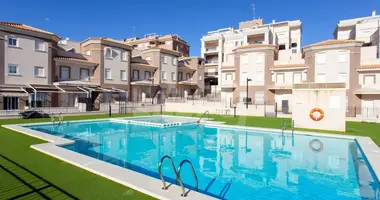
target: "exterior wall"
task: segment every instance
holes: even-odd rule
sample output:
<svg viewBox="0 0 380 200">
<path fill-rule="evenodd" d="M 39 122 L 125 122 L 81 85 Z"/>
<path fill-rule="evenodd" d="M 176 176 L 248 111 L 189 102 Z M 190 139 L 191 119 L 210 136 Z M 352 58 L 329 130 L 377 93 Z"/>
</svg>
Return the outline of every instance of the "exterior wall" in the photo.
<svg viewBox="0 0 380 200">
<path fill-rule="evenodd" d="M 99 64 L 97 68 L 96 66 L 94 73 L 93 71 L 93 77 L 91 81 L 91 82 L 95 84 L 102 85 L 104 84 L 104 54 L 103 45 L 99 43 L 95 44 L 94 43 L 84 46 L 82 46 L 82 50 L 85 52 L 87 51 L 91 51 L 91 61 L 95 62 Z"/>
<path fill-rule="evenodd" d="M 365 88 L 380 89 L 380 70 L 376 71 L 368 71 L 362 72 L 364 71 L 359 72 L 359 75 L 358 82 L 361 87 L 361 88 Z M 364 80 L 365 76 L 374 76 L 375 82 L 375 84 L 364 84 Z"/>
<path fill-rule="evenodd" d="M 309 49 L 305 50 L 305 61 L 307 66 L 309 66 L 307 74 L 307 82 L 315 82 L 317 73 L 323 72 L 320 69 L 319 72 L 316 65 L 315 67 L 316 59 L 315 54 L 323 52 L 327 53 L 326 58 L 326 65 L 321 66 L 325 73 L 326 71 L 326 81 L 337 82 L 338 79 L 336 74 L 341 70 L 347 70 L 347 79 L 348 83 L 346 87 L 347 87 L 347 96 L 348 106 L 360 106 L 360 97 L 356 95 L 352 92 L 360 88 L 359 81 L 359 75 L 357 71 L 356 71 L 360 66 L 361 50 L 361 46 L 346 46 L 343 45 L 339 46 L 331 46 L 317 47 L 313 49 Z M 337 54 L 335 53 L 340 50 L 349 51 L 349 57 L 347 63 L 339 64 L 337 62 Z"/>
<path fill-rule="evenodd" d="M 339 28 L 337 34 L 337 38 L 335 38 L 341 40 L 346 39 L 350 39 L 351 33 L 353 29 L 353 27 L 351 26 L 347 27 L 345 27 Z"/>
<path fill-rule="evenodd" d="M 371 42 L 371 37 L 378 29 L 378 25 L 379 27 L 378 21 L 371 21 L 373 22 L 369 22 L 361 24 L 356 24 L 355 27 L 355 39 L 361 41 L 365 41 L 363 42 L 367 43 Z"/>
<path fill-rule="evenodd" d="M 256 93 L 264 93 L 264 102 L 273 102 L 274 98 L 274 93 L 268 89 L 272 83 L 272 79 L 271 75 L 270 68 L 273 67 L 274 61 L 274 49 L 267 48 L 269 49 L 254 49 L 246 50 L 241 52 L 239 51 L 235 52 L 235 65 L 240 67 L 236 67 L 235 77 L 236 83 L 239 83 L 239 84 L 233 92 L 233 97 L 234 101 L 240 100 L 241 101 L 244 96 L 240 95 L 246 93 L 246 84 L 240 84 L 240 77 L 241 72 L 240 65 L 241 60 L 240 59 L 241 55 L 249 52 L 264 53 L 264 62 L 265 64 L 263 68 L 263 76 L 264 83 L 259 85 L 255 85 L 249 84 L 248 87 L 248 97 L 255 101 Z M 248 75 L 249 78 L 254 77 L 249 74 Z"/>
<path fill-rule="evenodd" d="M 111 47 L 105 47 L 108 48 L 112 48 L 112 58 L 104 58 L 104 70 L 103 72 L 104 74 L 106 69 L 111 69 L 111 78 L 113 79 L 106 79 L 106 77 L 104 77 L 104 84 L 112 84 L 127 85 L 130 75 L 129 76 L 130 58 L 130 52 L 123 50 L 119 48 Z M 120 70 L 125 70 L 127 75 L 126 74 L 127 80 L 124 80 L 126 81 L 121 80 Z M 128 55 L 127 57 L 128 57 L 127 61 L 122 61 L 121 54 L 122 56 L 122 51 L 126 51 Z"/>
<path fill-rule="evenodd" d="M 248 52 L 250 53 L 245 53 L 241 55 L 240 56 L 240 64 L 239 66 L 240 70 L 239 79 L 239 83 L 238 81 L 239 86 L 246 86 L 246 80 L 243 80 L 242 75 L 243 73 L 247 73 L 247 78 L 249 78 L 253 80 L 248 83 L 249 86 L 263 86 L 265 81 L 264 76 L 265 78 L 265 65 L 266 67 L 265 59 L 266 55 L 262 52 Z M 248 59 L 247 63 L 242 63 L 243 57 L 247 57 L 244 59 Z M 261 59 L 261 61 L 258 60 Z"/>
<path fill-rule="evenodd" d="M 160 75 L 162 80 L 161 82 L 167 84 L 177 84 L 177 80 L 178 74 L 177 75 L 178 65 L 178 58 L 179 57 L 168 54 L 161 53 L 161 71 Z M 162 79 L 162 73 L 165 72 L 166 72 L 166 80 Z M 164 63 L 164 57 L 166 57 L 167 61 L 167 63 Z M 174 81 L 172 78 L 172 73 L 174 73 Z M 174 64 L 173 65 L 173 60 L 176 60 Z"/>
<path fill-rule="evenodd" d="M 27 83 L 32 84 L 49 84 L 49 79 L 47 78 L 51 72 L 49 62 L 49 51 L 52 51 L 49 47 L 49 42 L 36 38 L 28 36 L 17 34 L 9 34 L 5 34 L 5 39 L 4 43 L 5 47 L 4 55 L 4 71 L 3 75 L 5 84 L 11 84 L 18 85 Z M 18 43 L 19 47 L 12 47 L 8 46 L 8 39 L 10 35 L 18 38 Z M 12 75 L 8 74 L 8 64 L 14 64 L 18 66 L 18 75 Z M 44 77 L 35 77 L 34 68 L 35 66 L 44 67 Z M 35 44 L 36 40 L 45 42 L 44 47 L 44 51 L 39 51 L 35 49 Z"/>
<path fill-rule="evenodd" d="M 95 67 L 85 65 L 75 64 L 71 64 L 56 62 L 55 65 L 55 77 L 54 75 L 55 81 L 65 81 L 60 79 L 60 68 L 61 66 L 70 67 L 70 79 L 66 80 L 67 81 L 71 81 L 78 80 L 85 81 L 87 80 L 82 80 L 80 76 L 80 69 L 88 69 L 89 73 L 89 83 L 92 79 L 94 74 L 93 74 Z"/>
<path fill-rule="evenodd" d="M 378 46 L 364 46 L 366 47 L 361 47 L 361 65 L 370 64 L 380 64 L 380 60 L 377 56 L 378 52 Z"/>
</svg>

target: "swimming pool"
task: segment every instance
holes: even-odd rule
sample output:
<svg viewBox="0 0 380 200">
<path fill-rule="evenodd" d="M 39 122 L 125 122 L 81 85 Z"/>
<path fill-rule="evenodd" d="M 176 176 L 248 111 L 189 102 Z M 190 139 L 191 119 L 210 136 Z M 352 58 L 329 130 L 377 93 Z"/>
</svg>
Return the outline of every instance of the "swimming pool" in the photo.
<svg viewBox="0 0 380 200">
<path fill-rule="evenodd" d="M 354 140 L 302 135 L 281 135 L 281 133 L 232 128 L 213 125 L 193 124 L 164 128 L 125 123 L 109 120 L 67 123 L 59 126 L 50 124 L 26 126 L 27 128 L 73 140 L 75 143 L 64 148 L 153 177 L 158 178 L 157 166 L 162 156 L 167 155 L 172 156 L 176 166 L 184 159 L 190 160 L 193 164 L 199 180 L 199 192 L 221 199 L 358 199 L 366 198 L 374 199 L 378 189 L 377 179 L 373 176 L 364 156 Z M 194 189 L 194 182 L 189 166 L 182 168 L 181 176 L 186 187 Z M 163 165 L 163 173 L 167 181 L 174 182 L 175 177 L 170 164 L 167 159 Z"/>
</svg>

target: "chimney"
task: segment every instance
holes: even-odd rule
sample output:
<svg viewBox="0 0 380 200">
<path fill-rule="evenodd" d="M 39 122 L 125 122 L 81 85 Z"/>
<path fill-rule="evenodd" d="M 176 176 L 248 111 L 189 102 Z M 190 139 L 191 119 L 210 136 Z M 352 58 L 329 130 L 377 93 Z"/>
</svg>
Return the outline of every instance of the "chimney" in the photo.
<svg viewBox="0 0 380 200">
<path fill-rule="evenodd" d="M 372 16 L 376 16 L 376 10 L 373 10 L 372 12 Z"/>
<path fill-rule="evenodd" d="M 272 23 L 274 24 L 276 22 L 273 18 Z"/>
</svg>

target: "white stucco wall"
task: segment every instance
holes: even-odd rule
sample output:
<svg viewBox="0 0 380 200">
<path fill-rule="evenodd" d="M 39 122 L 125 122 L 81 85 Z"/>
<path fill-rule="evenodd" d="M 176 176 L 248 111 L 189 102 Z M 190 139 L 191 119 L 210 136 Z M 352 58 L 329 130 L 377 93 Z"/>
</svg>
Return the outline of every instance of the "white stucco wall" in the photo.
<svg viewBox="0 0 380 200">
<path fill-rule="evenodd" d="M 103 70 L 104 76 L 104 83 L 107 84 L 115 84 L 126 85 L 128 81 L 125 81 L 121 80 L 120 72 L 121 70 L 125 70 L 127 74 L 127 80 L 131 79 L 130 78 L 129 71 L 130 54 L 127 50 L 127 57 L 128 57 L 127 61 L 122 61 L 122 52 L 123 50 L 119 48 L 111 47 L 105 47 L 107 48 L 111 48 L 112 50 L 112 57 L 110 58 L 104 57 L 104 72 Z M 106 69 L 111 69 L 111 78 L 113 79 L 106 79 L 105 74 Z"/>
<path fill-rule="evenodd" d="M 345 127 L 346 123 L 345 119 L 346 113 L 346 89 L 320 89 L 316 90 L 310 89 L 305 90 L 299 89 L 293 89 L 292 106 L 292 117 L 295 123 L 295 127 L 300 128 L 315 129 L 326 130 L 345 131 Z M 324 118 L 319 121 L 315 121 L 310 118 L 310 113 L 313 108 L 319 108 L 323 110 L 324 114 Z"/>
<path fill-rule="evenodd" d="M 378 72 L 365 72 L 367 73 L 360 72 L 359 75 L 359 86 L 360 84 L 362 88 L 367 88 L 380 89 L 380 71 L 376 71 Z M 364 84 L 364 77 L 366 76 L 374 76 L 375 82 L 375 84 Z"/>
<path fill-rule="evenodd" d="M 350 74 L 350 69 L 349 71 L 350 65 L 350 52 L 347 50 L 328 50 L 323 52 L 319 52 L 315 54 L 315 81 L 318 82 L 318 75 L 321 74 L 325 74 L 325 82 L 330 83 L 336 83 L 345 82 L 346 84 L 346 88 L 349 88 Z M 344 62 L 339 62 L 339 58 L 340 52 L 344 53 L 346 57 L 346 61 Z M 318 56 L 324 54 L 326 58 L 324 63 L 323 64 L 318 62 Z M 345 73 L 346 75 L 346 81 L 342 81 L 336 78 Z"/>
<path fill-rule="evenodd" d="M 48 63 L 49 59 L 48 52 L 49 50 L 47 41 L 44 44 L 44 52 L 35 50 L 36 40 L 41 41 L 39 39 L 27 36 L 22 35 L 18 35 L 12 34 L 11 36 L 18 39 L 18 47 L 8 47 L 8 39 L 9 35 L 6 35 L 5 40 L 5 72 L 4 76 L 5 84 L 13 84 L 17 85 L 24 84 L 48 84 L 48 80 L 47 77 L 50 73 L 50 69 L 48 67 Z M 18 66 L 18 75 L 8 75 L 8 64 L 14 64 Z M 44 73 L 45 77 L 35 77 L 34 69 L 36 66 L 44 67 Z"/>
<path fill-rule="evenodd" d="M 247 73 L 248 78 L 252 79 L 252 81 L 250 81 L 248 85 L 256 86 L 259 85 L 264 85 L 265 79 L 264 81 L 265 73 L 265 53 L 251 52 L 250 53 L 246 53 L 240 56 L 240 76 L 239 85 L 241 86 L 245 86 L 246 84 L 246 79 L 243 78 L 245 77 L 241 75 L 244 73 Z M 248 60 L 245 64 L 244 59 Z M 245 57 L 247 58 L 242 58 Z M 260 62 L 258 61 L 261 60 Z"/>
</svg>

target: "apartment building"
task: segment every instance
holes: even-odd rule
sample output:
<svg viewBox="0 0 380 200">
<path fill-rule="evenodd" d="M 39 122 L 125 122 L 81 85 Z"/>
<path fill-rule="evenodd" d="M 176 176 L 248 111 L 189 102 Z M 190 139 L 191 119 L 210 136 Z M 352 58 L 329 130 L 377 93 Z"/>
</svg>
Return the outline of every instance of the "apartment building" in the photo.
<svg viewBox="0 0 380 200">
<path fill-rule="evenodd" d="M 276 63 L 281 64 L 285 64 L 302 63 L 301 55 L 301 40 L 302 24 L 300 20 L 278 22 L 274 21 L 268 24 L 264 24 L 264 19 L 254 19 L 256 20 L 247 21 L 239 23 L 239 30 L 231 27 L 208 32 L 207 34 L 201 38 L 202 47 L 201 48 L 201 55 L 205 60 L 205 66 L 206 84 L 205 89 L 208 94 L 219 94 L 223 95 L 223 90 L 222 92 L 224 78 L 222 76 L 222 70 L 231 66 L 236 66 L 235 49 L 252 44 L 272 44 L 276 50 L 277 54 L 272 56 Z M 227 80 L 227 82 L 231 82 L 231 80 Z"/>
<path fill-rule="evenodd" d="M 143 50 L 153 47 L 158 47 L 170 50 L 176 51 L 180 53 L 180 56 L 187 57 L 189 56 L 190 46 L 185 40 L 181 39 L 178 35 L 174 34 L 167 35 L 161 36 L 157 34 L 153 33 L 154 34 L 147 34 L 142 38 L 133 38 L 125 39 L 126 44 L 132 45 L 136 51 L 135 53 L 136 55 Z"/>
</svg>

